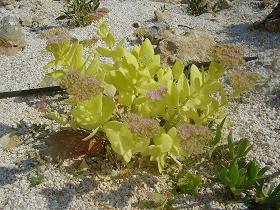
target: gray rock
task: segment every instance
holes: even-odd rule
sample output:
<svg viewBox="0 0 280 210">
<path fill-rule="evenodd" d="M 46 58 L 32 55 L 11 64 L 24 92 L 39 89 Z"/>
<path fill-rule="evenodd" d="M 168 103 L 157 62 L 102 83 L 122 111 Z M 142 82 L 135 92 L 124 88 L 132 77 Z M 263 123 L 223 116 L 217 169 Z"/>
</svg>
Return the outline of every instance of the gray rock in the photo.
<svg viewBox="0 0 280 210">
<path fill-rule="evenodd" d="M 25 36 L 22 31 L 18 18 L 9 15 L 9 16 L 4 17 L 0 22 L 0 53 L 6 53 L 10 54 L 9 51 L 11 50 L 14 52 L 10 52 L 13 54 L 16 51 L 20 50 L 26 46 Z"/>
<path fill-rule="evenodd" d="M 160 41 L 165 39 L 173 35 L 174 33 L 169 25 L 168 25 L 164 23 L 160 23 L 145 29 L 146 33 L 145 33 L 144 37 L 149 39 L 153 45 L 158 45 Z"/>
<path fill-rule="evenodd" d="M 280 1 L 279 1 L 275 8 L 272 11 L 264 20 L 260 22 L 255 24 L 254 27 L 257 28 L 263 28 L 270 32 L 280 32 Z"/>
</svg>

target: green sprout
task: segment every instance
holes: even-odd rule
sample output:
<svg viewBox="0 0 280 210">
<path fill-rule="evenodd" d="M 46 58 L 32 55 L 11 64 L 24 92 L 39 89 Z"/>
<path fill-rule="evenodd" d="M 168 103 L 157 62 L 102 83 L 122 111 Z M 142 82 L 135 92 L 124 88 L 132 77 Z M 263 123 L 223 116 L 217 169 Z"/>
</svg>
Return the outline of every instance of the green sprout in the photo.
<svg viewBox="0 0 280 210">
<path fill-rule="evenodd" d="M 194 174 L 187 172 L 189 173 L 184 173 L 180 172 L 176 177 L 177 181 L 177 192 L 185 194 L 194 195 L 195 195 L 198 193 L 198 189 L 202 182 L 202 178 L 200 176 L 192 175 Z"/>
<path fill-rule="evenodd" d="M 33 187 L 34 187 L 42 183 L 45 179 L 45 178 L 44 174 L 37 174 L 39 175 L 32 176 L 29 181 L 30 181 L 30 186 Z"/>
<path fill-rule="evenodd" d="M 70 23 L 75 25 L 76 26 L 86 26 L 91 24 L 94 19 L 96 14 L 93 13 L 98 9 L 98 8 L 100 4 L 99 0 L 72 0 L 67 4 L 67 8 L 63 11 L 64 14 L 56 18 L 56 20 L 61 20 L 68 19 Z"/>
</svg>

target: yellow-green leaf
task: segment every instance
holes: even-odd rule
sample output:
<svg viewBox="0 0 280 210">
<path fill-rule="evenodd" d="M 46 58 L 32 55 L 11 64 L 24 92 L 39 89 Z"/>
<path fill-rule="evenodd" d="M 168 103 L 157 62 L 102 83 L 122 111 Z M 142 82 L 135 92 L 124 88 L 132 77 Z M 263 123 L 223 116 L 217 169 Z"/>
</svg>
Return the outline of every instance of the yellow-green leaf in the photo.
<svg viewBox="0 0 280 210">
<path fill-rule="evenodd" d="M 184 70 L 185 66 L 183 62 L 179 61 L 176 61 L 176 62 L 173 67 L 172 70 L 173 75 L 176 80 L 179 80 L 179 78 L 183 73 L 184 75 Z"/>
</svg>

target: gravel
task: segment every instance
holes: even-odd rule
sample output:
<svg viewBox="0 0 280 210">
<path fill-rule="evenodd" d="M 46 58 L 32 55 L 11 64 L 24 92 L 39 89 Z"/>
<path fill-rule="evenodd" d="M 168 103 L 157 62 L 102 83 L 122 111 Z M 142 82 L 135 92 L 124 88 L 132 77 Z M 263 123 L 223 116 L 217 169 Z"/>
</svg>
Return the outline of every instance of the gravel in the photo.
<svg viewBox="0 0 280 210">
<path fill-rule="evenodd" d="M 54 164 L 45 164 L 37 161 L 37 151 L 33 146 L 30 135 L 26 134 L 22 139 L 21 144 L 10 151 L 3 150 L 0 146 L 0 209 L 137 209 L 140 201 L 148 198 L 147 192 L 164 192 L 171 189 L 171 184 L 166 175 L 159 175 L 153 171 L 138 169 L 131 169 L 113 170 L 109 167 L 102 166 L 102 172 L 94 171 L 86 175 L 80 180 L 76 178 L 70 173 L 59 168 Z M 262 163 L 270 166 L 272 172 L 280 169 L 280 106 L 279 102 L 280 58 L 280 38 L 279 34 L 260 31 L 252 31 L 249 27 L 251 23 L 262 19 L 269 13 L 271 8 L 260 10 L 255 8 L 253 0 L 235 0 L 231 9 L 222 11 L 215 16 L 211 14 L 205 14 L 198 17 L 189 16 L 183 10 L 183 5 L 170 4 L 166 5 L 171 15 L 166 21 L 179 33 L 184 31 L 177 25 L 185 25 L 208 32 L 216 37 L 218 42 L 227 43 L 232 43 L 242 46 L 248 56 L 259 56 L 258 60 L 247 63 L 242 69 L 259 73 L 263 77 L 257 88 L 236 101 L 235 105 L 229 108 L 229 115 L 236 138 L 247 137 L 254 143 L 253 152 L 249 153 L 249 158 L 254 158 Z M 44 49 L 45 41 L 41 39 L 38 34 L 25 27 L 27 46 L 25 50 L 12 57 L 0 56 L 0 91 L 20 90 L 38 86 L 43 79 L 46 72 L 43 67 L 51 59 Z M 122 36 L 132 40 L 133 23 L 137 22 L 142 26 L 148 26 L 152 24 L 154 10 L 159 9 L 162 3 L 145 0 L 107 0 L 101 2 L 102 6 L 109 8 L 108 24 L 119 40 Z M 33 104 L 37 97 L 0 99 L 0 137 L 10 132 L 20 123 L 23 128 L 35 123 L 45 123 L 55 127 L 51 122 L 43 118 Z M 22 6 L 11 11 L 7 11 L 4 7 L 0 7 L 0 17 L 9 14 L 19 15 L 24 14 L 30 14 L 44 18 L 43 25 L 56 26 L 60 24 L 53 20 L 63 7 L 62 1 L 41 0 L 33 1 L 24 0 L 15 3 Z M 219 190 L 219 185 L 212 188 L 202 189 L 197 197 L 182 195 L 178 196 L 174 205 L 177 209 L 246 209 L 245 205 L 239 204 L 226 205 L 219 202 L 219 198 L 213 192 Z M 72 35 L 81 39 L 91 37 L 95 30 L 95 25 L 86 27 L 69 29 Z M 36 187 L 30 187 L 30 177 L 41 173 L 45 175 L 45 181 Z M 274 91 L 278 87 L 278 93 Z"/>
</svg>

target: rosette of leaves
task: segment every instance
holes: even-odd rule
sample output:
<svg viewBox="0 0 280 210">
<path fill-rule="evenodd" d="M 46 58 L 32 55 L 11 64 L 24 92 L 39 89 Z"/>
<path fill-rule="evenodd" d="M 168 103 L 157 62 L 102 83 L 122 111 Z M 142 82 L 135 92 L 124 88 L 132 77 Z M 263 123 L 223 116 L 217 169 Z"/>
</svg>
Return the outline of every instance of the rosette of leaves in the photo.
<svg viewBox="0 0 280 210">
<path fill-rule="evenodd" d="M 53 68 L 53 72 L 48 74 L 54 78 L 61 80 L 61 86 L 65 88 L 70 97 L 65 102 L 73 107 L 64 116 L 48 110 L 47 116 L 65 125 L 69 125 L 73 128 L 86 129 L 95 133 L 98 129 L 105 133 L 114 151 L 122 156 L 127 163 L 138 153 L 144 156 L 149 156 L 152 161 L 157 161 L 160 173 L 166 165 L 166 159 L 170 158 L 177 162 L 177 156 L 181 155 L 181 141 L 176 127 L 180 124 L 197 124 L 201 126 L 223 118 L 223 108 L 227 103 L 226 95 L 219 80 L 223 75 L 226 69 L 223 63 L 212 62 L 207 73 L 193 65 L 190 71 L 190 78 L 184 74 L 184 64 L 178 61 L 172 68 L 160 65 L 160 56 L 154 53 L 154 49 L 148 38 L 140 45 L 136 45 L 130 50 L 123 47 L 123 41 L 117 42 L 104 21 L 99 27 L 98 35 L 100 40 L 104 43 L 106 47 L 97 47 L 95 51 L 84 56 L 85 47 L 78 43 L 69 44 L 66 51 L 55 57 L 55 51 L 51 51 L 55 59 L 47 65 Z M 101 62 L 101 57 L 104 57 L 112 61 Z M 124 113 L 119 113 L 117 107 L 124 108 Z M 123 119 L 122 114 L 129 116 Z"/>
<path fill-rule="evenodd" d="M 188 4 L 187 11 L 189 14 L 196 16 L 202 15 L 203 13 L 207 12 L 207 6 L 204 0 L 186 0 L 185 2 Z"/>
<path fill-rule="evenodd" d="M 99 0 L 70 0 L 70 1 L 67 5 L 66 9 L 64 10 L 64 14 L 56 18 L 56 20 L 63 20 L 68 19 L 70 24 L 74 24 L 76 26 L 85 26 L 90 25 L 95 18 L 101 14 L 94 14 L 94 13 L 98 8 L 100 4 Z"/>
<path fill-rule="evenodd" d="M 279 209 L 280 205 L 280 183 L 276 186 L 270 185 L 273 179 L 279 177 L 280 171 L 277 171 L 272 173 L 268 173 L 270 168 L 268 166 L 262 167 L 260 165 L 256 160 L 246 161 L 246 157 L 252 148 L 252 146 L 248 140 L 249 139 L 242 139 L 238 141 L 234 141 L 232 134 L 232 131 L 228 136 L 228 143 L 227 147 L 228 157 L 223 167 L 218 174 L 214 179 L 224 184 L 237 201 L 242 202 L 249 205 L 249 209 Z M 247 193 L 250 191 L 255 191 L 255 194 Z M 241 198 L 241 193 L 246 196 Z"/>
<path fill-rule="evenodd" d="M 185 173 L 186 172 L 179 172 L 176 176 L 175 178 L 176 182 L 176 188 L 175 188 L 177 192 L 186 194 L 195 195 L 198 193 L 198 189 L 202 183 L 202 178 L 189 172 Z"/>
</svg>

